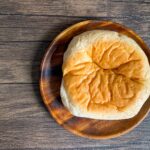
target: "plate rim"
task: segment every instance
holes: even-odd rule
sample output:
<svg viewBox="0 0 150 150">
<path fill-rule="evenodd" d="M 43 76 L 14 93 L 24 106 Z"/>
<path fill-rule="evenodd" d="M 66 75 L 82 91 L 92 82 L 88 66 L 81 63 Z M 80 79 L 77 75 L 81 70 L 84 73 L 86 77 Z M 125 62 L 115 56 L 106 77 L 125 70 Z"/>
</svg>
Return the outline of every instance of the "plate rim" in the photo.
<svg viewBox="0 0 150 150">
<path fill-rule="evenodd" d="M 148 115 L 150 111 L 150 106 L 146 113 L 142 116 L 142 118 L 135 123 L 133 125 L 126 129 L 120 132 L 113 134 L 101 136 L 97 135 L 93 135 L 85 134 L 76 130 L 74 130 L 70 128 L 64 124 L 60 124 L 57 119 L 57 118 L 51 109 L 48 107 L 46 97 L 44 95 L 44 89 L 42 85 L 42 81 L 44 74 L 43 76 L 44 65 L 47 57 L 51 50 L 51 48 L 63 33 L 69 30 L 74 27 L 83 23 L 94 22 L 101 23 L 106 22 L 115 24 L 123 27 L 124 28 L 128 29 L 130 33 L 131 32 L 134 33 L 144 44 L 145 47 L 149 49 L 147 45 L 144 41 L 134 30 L 129 28 L 124 25 L 113 21 L 105 20 L 97 20 L 93 19 L 95 20 L 87 20 L 78 22 L 73 24 L 74 25 L 69 26 L 65 29 L 63 30 L 59 33 L 57 35 L 50 43 L 48 47 L 45 52 L 45 53 L 41 62 L 40 69 L 40 80 L 39 78 L 40 93 L 42 97 L 43 102 L 47 109 L 48 109 L 49 113 L 57 123 L 58 124 L 63 127 L 68 131 L 69 131 L 75 135 L 78 136 L 91 139 L 99 140 L 103 140 L 115 138 L 128 133 L 138 126 Z M 146 103 L 149 98 L 148 98 L 144 104 Z M 139 112 L 140 112 L 142 108 L 141 108 Z M 53 54 L 53 52 L 50 53 Z M 63 107 L 65 107 L 64 105 Z"/>
</svg>

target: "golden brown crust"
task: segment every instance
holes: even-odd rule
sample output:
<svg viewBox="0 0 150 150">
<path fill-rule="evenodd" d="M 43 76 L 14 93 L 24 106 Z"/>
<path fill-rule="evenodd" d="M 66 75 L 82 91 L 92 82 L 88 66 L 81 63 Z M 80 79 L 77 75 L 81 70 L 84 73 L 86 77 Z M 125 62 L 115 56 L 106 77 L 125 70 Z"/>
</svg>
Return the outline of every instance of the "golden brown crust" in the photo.
<svg viewBox="0 0 150 150">
<path fill-rule="evenodd" d="M 63 75 L 64 87 L 67 93 L 70 98 L 72 105 L 76 106 L 85 113 L 99 113 L 103 112 L 108 113 L 113 113 L 117 111 L 123 111 L 127 107 L 135 102 L 137 97 L 141 91 L 143 87 L 143 83 L 144 79 L 143 73 L 144 63 L 143 58 L 138 52 L 135 47 L 130 44 L 119 39 L 114 40 L 102 39 L 104 40 L 99 40 L 93 43 L 89 46 L 84 48 L 87 49 L 83 51 L 78 50 L 78 52 L 74 53 L 65 60 L 63 66 Z"/>
</svg>

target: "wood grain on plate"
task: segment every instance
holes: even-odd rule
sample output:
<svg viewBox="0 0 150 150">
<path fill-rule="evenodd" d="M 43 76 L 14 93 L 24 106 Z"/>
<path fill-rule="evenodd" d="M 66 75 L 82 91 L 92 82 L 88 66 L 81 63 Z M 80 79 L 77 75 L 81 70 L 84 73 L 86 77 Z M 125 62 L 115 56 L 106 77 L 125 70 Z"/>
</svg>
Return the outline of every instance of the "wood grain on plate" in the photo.
<svg viewBox="0 0 150 150">
<path fill-rule="evenodd" d="M 60 98 L 60 86 L 62 78 L 61 66 L 62 66 L 63 55 L 70 41 L 74 36 L 79 34 L 83 32 L 95 29 L 112 30 L 126 35 L 134 39 L 141 47 L 144 51 L 148 57 L 150 62 L 150 53 L 149 49 L 144 42 L 136 33 L 122 25 L 109 21 L 102 21 L 104 22 L 96 21 L 92 21 L 90 20 L 88 21 L 81 22 L 70 27 L 65 30 L 56 37 L 49 47 L 45 56 L 42 63 L 41 70 L 41 74 L 40 87 L 42 96 L 45 104 L 52 115 L 59 124 L 63 126 L 70 131 L 77 135 L 90 138 L 99 139 L 104 139 L 113 138 L 121 135 L 128 132 L 141 122 L 148 113 L 150 109 L 150 101 L 148 100 L 143 106 L 139 113 L 134 117 L 130 119 L 110 121 L 108 120 L 97 120 L 77 117 L 73 116 L 63 105 Z"/>
</svg>

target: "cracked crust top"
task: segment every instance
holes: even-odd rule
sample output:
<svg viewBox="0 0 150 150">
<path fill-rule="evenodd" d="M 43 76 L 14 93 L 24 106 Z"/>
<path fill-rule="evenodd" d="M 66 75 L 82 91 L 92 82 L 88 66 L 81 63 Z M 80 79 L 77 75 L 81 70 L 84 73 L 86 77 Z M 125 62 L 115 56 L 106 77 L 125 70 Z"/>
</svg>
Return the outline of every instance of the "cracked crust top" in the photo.
<svg viewBox="0 0 150 150">
<path fill-rule="evenodd" d="M 143 51 L 134 40 L 126 36 L 113 31 L 95 30 L 85 32 L 73 38 L 73 39 L 69 45 L 67 50 L 64 55 L 63 66 L 62 68 L 63 72 L 63 78 L 61 86 L 61 97 L 64 105 L 69 109 L 72 114 L 76 116 L 97 119 L 115 120 L 120 119 L 125 119 L 130 118 L 134 116 L 138 113 L 140 109 L 147 99 L 150 94 L 150 69 L 148 61 L 146 56 Z"/>
</svg>

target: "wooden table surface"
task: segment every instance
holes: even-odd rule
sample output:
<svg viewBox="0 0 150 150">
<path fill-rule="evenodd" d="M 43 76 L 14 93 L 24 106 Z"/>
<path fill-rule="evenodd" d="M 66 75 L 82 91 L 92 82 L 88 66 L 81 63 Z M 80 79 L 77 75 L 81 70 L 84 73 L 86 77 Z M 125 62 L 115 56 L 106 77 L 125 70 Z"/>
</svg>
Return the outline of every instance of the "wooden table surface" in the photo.
<svg viewBox="0 0 150 150">
<path fill-rule="evenodd" d="M 135 1 L 127 0 L 0 0 L 0 150 L 13 150 L 17 149 L 22 150 L 26 150 L 30 149 L 35 150 L 62 149 L 83 149 L 88 150 L 101 149 L 121 149 L 125 150 L 132 149 L 150 150 L 150 118 L 149 116 L 136 128 L 131 132 L 115 139 L 105 140 L 92 140 L 75 136 L 56 123 L 49 114 L 42 101 L 39 91 L 39 85 L 40 63 L 46 49 L 53 38 L 64 29 L 77 22 L 89 19 L 110 20 L 122 23 L 136 31 L 145 41 L 149 47 L 150 45 L 150 0 L 133 0 Z"/>
</svg>

